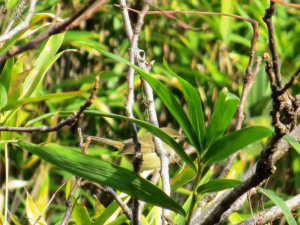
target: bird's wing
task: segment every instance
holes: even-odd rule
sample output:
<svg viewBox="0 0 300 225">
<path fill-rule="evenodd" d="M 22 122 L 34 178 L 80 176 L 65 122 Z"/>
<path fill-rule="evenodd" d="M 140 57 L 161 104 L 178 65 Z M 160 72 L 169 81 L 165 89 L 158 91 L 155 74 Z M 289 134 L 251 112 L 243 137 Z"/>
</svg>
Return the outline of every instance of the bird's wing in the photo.
<svg viewBox="0 0 300 225">
<path fill-rule="evenodd" d="M 138 136 L 139 141 L 141 144 L 141 148 L 143 149 L 142 153 L 144 154 L 151 153 L 155 152 L 154 145 L 152 138 L 154 136 L 149 132 L 145 134 L 139 137 Z M 129 154 L 135 154 L 135 153 L 134 145 L 132 139 L 128 139 L 128 140 L 123 141 L 124 147 L 122 151 L 118 154 L 128 155 Z"/>
</svg>

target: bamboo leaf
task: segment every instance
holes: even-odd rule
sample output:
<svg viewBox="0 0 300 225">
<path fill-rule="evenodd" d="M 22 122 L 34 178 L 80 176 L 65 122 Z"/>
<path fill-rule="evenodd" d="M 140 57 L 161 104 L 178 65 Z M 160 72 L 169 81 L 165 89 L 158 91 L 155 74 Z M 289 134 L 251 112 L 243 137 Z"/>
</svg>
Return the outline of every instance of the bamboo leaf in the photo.
<svg viewBox="0 0 300 225">
<path fill-rule="evenodd" d="M 198 152 L 199 155 L 201 155 L 201 151 L 204 149 L 205 131 L 205 126 L 204 117 L 202 109 L 202 103 L 199 94 L 192 85 L 191 85 L 172 71 L 165 60 L 164 59 L 164 64 L 167 70 L 174 76 L 178 79 L 181 85 L 182 89 L 183 92 L 187 102 L 190 121 L 196 132 L 198 140 L 193 141 L 196 143 L 200 143 L 198 147 L 194 146 Z"/>
<path fill-rule="evenodd" d="M 265 127 L 257 126 L 255 127 L 250 127 L 244 128 L 226 135 L 222 138 L 215 142 L 207 151 L 204 155 L 203 160 L 203 164 L 208 165 L 213 163 L 218 162 L 226 158 L 237 151 L 259 140 L 272 135 L 272 130 Z"/>
<path fill-rule="evenodd" d="M 222 91 L 221 91 L 218 96 L 212 116 L 211 120 L 207 128 L 206 139 L 205 151 L 215 142 L 223 136 L 227 128 L 235 113 L 239 103 L 239 99 L 234 95 L 228 92 Z"/>
<path fill-rule="evenodd" d="M 42 159 L 70 173 L 83 178 L 103 185 L 108 186 L 126 193 L 134 197 L 152 204 L 167 208 L 183 215 L 185 215 L 185 211 L 176 202 L 157 187 L 131 171 L 108 162 L 83 154 L 79 151 L 75 151 L 55 144 L 35 145 L 21 140 L 14 144 L 38 156 Z"/>
<path fill-rule="evenodd" d="M 4 108 L 2 108 L 1 112 L 4 111 L 8 111 L 12 109 L 17 108 L 23 105 L 36 102 L 48 100 L 61 100 L 65 99 L 72 98 L 86 92 L 86 90 L 80 90 L 82 91 L 77 91 L 61 93 L 50 94 L 39 96 L 34 97 L 26 98 L 19 100 L 9 102 Z"/>
</svg>

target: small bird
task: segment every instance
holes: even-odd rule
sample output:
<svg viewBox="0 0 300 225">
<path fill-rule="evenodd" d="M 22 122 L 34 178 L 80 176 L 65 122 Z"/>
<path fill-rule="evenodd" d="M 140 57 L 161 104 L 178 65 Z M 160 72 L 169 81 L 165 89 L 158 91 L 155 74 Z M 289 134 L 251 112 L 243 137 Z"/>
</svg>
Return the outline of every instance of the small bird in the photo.
<svg viewBox="0 0 300 225">
<path fill-rule="evenodd" d="M 150 170 L 155 169 L 160 167 L 160 160 L 155 151 L 155 146 L 153 142 L 153 133 L 148 132 L 138 137 L 139 142 L 141 145 L 141 152 L 143 155 L 143 161 L 141 167 L 141 171 Z M 119 154 L 124 155 L 128 161 L 132 163 L 135 156 L 135 151 L 133 142 L 132 138 L 121 142 L 99 137 L 92 136 L 88 136 L 93 142 L 98 143 L 109 145 L 114 147 L 119 150 L 120 150 Z M 169 128 L 159 128 L 171 137 L 177 142 L 179 142 L 180 138 L 183 137 L 179 132 L 173 129 Z M 174 158 L 176 154 L 174 150 L 170 146 L 163 142 L 163 145 L 166 150 L 171 158 Z"/>
</svg>

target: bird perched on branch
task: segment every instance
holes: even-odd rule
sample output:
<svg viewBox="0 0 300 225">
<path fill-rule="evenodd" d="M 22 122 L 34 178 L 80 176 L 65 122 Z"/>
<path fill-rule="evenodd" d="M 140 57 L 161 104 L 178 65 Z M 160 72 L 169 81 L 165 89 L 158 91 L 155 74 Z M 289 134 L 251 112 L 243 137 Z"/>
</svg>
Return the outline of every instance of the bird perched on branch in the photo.
<svg viewBox="0 0 300 225">
<path fill-rule="evenodd" d="M 141 152 L 143 156 L 143 161 L 141 167 L 142 171 L 155 169 L 160 167 L 160 160 L 155 151 L 155 146 L 153 142 L 153 133 L 148 132 L 138 137 L 138 140 L 141 145 Z M 135 155 L 135 150 L 132 138 L 121 142 L 99 137 L 91 136 L 87 136 L 91 141 L 112 146 L 119 150 L 120 150 L 119 154 L 124 155 L 128 161 L 132 163 L 134 159 Z M 183 137 L 179 132 L 173 129 L 169 128 L 159 128 L 164 132 L 174 139 L 177 142 L 179 142 L 180 138 Z M 163 142 L 163 145 L 166 150 L 171 158 L 174 158 L 176 154 L 174 150 L 170 146 Z"/>
</svg>

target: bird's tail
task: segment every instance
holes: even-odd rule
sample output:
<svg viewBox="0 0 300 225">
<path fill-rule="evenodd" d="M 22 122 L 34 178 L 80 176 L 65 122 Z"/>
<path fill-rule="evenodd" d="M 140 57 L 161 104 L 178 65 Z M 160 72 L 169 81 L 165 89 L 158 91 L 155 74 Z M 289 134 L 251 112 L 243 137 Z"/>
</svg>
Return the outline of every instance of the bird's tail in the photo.
<svg viewBox="0 0 300 225">
<path fill-rule="evenodd" d="M 116 141 L 104 138 L 92 136 L 85 136 L 86 138 L 90 138 L 92 142 L 103 144 L 109 145 L 114 147 L 118 149 L 118 150 L 122 150 L 124 146 L 124 144 L 122 142 L 118 141 Z"/>
</svg>

